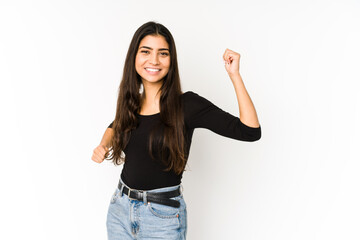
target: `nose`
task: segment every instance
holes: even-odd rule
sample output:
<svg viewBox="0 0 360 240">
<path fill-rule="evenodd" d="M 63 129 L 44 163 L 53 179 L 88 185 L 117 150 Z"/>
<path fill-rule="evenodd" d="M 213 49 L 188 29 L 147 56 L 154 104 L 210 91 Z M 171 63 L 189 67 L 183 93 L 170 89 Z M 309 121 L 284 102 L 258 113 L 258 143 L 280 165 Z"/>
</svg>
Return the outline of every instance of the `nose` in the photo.
<svg viewBox="0 0 360 240">
<path fill-rule="evenodd" d="M 153 53 L 150 59 L 150 63 L 154 65 L 158 65 L 159 63 L 158 54 L 154 53 Z"/>
</svg>

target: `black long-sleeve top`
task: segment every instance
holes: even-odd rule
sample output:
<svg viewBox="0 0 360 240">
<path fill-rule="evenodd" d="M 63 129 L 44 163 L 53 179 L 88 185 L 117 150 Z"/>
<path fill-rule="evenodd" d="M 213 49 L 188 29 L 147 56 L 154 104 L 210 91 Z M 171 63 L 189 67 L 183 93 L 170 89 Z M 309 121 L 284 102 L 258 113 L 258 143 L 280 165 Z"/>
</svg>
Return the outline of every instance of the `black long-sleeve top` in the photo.
<svg viewBox="0 0 360 240">
<path fill-rule="evenodd" d="M 148 152 L 148 139 L 150 131 L 155 124 L 160 121 L 160 113 L 149 115 L 137 115 L 139 119 L 139 124 L 137 128 L 132 131 L 131 137 L 124 151 L 126 159 L 121 175 L 121 179 L 131 188 L 142 190 L 147 190 L 177 185 L 181 184 L 182 173 L 178 176 L 172 171 L 166 172 L 162 170 L 165 167 L 161 165 L 161 161 L 156 161 L 152 160 Z M 191 91 L 187 91 L 181 95 L 183 106 L 185 126 L 185 136 L 187 149 L 187 153 L 189 153 L 193 133 L 195 128 L 206 128 L 220 135 L 237 140 L 250 142 L 261 139 L 261 125 L 257 128 L 248 126 L 241 122 L 239 118 L 221 109 L 205 98 Z M 113 122 L 107 127 L 112 128 Z M 160 156 L 158 153 L 153 155 Z"/>
</svg>

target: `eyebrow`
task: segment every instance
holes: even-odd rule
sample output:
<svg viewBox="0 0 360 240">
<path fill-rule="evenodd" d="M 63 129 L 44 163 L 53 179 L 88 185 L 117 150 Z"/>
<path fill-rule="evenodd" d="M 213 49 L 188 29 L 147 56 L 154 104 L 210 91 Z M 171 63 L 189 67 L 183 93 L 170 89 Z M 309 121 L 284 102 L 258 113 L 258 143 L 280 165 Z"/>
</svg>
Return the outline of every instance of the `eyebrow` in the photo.
<svg viewBox="0 0 360 240">
<path fill-rule="evenodd" d="M 142 46 L 138 49 L 143 48 L 144 48 L 148 49 L 153 50 L 151 47 L 143 46 Z M 160 51 L 166 50 L 169 51 L 169 49 L 165 48 L 159 48 L 159 52 Z"/>
</svg>

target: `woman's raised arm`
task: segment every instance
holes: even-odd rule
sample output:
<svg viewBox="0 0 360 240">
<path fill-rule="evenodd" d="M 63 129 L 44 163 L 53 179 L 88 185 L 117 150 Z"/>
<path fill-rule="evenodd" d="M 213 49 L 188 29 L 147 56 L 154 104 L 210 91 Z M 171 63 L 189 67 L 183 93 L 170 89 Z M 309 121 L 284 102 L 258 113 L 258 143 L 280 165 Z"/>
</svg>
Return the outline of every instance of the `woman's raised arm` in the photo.
<svg viewBox="0 0 360 240">
<path fill-rule="evenodd" d="M 246 89 L 239 71 L 240 54 L 233 51 L 229 49 L 226 49 L 223 58 L 225 62 L 225 67 L 232 82 L 234 86 L 236 92 L 239 109 L 239 117 L 241 121 L 248 126 L 256 128 L 260 126 L 255 108 L 249 95 Z"/>
</svg>

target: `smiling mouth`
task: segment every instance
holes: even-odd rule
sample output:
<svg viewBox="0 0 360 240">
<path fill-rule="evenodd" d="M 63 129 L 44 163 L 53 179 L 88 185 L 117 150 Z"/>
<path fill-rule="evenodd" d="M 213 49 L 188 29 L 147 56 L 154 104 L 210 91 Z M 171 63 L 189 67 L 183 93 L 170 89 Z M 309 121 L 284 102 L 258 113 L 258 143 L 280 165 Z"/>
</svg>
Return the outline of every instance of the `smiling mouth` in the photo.
<svg viewBox="0 0 360 240">
<path fill-rule="evenodd" d="M 151 72 L 157 72 L 161 71 L 161 69 L 151 68 L 145 68 L 146 71 Z"/>
</svg>

